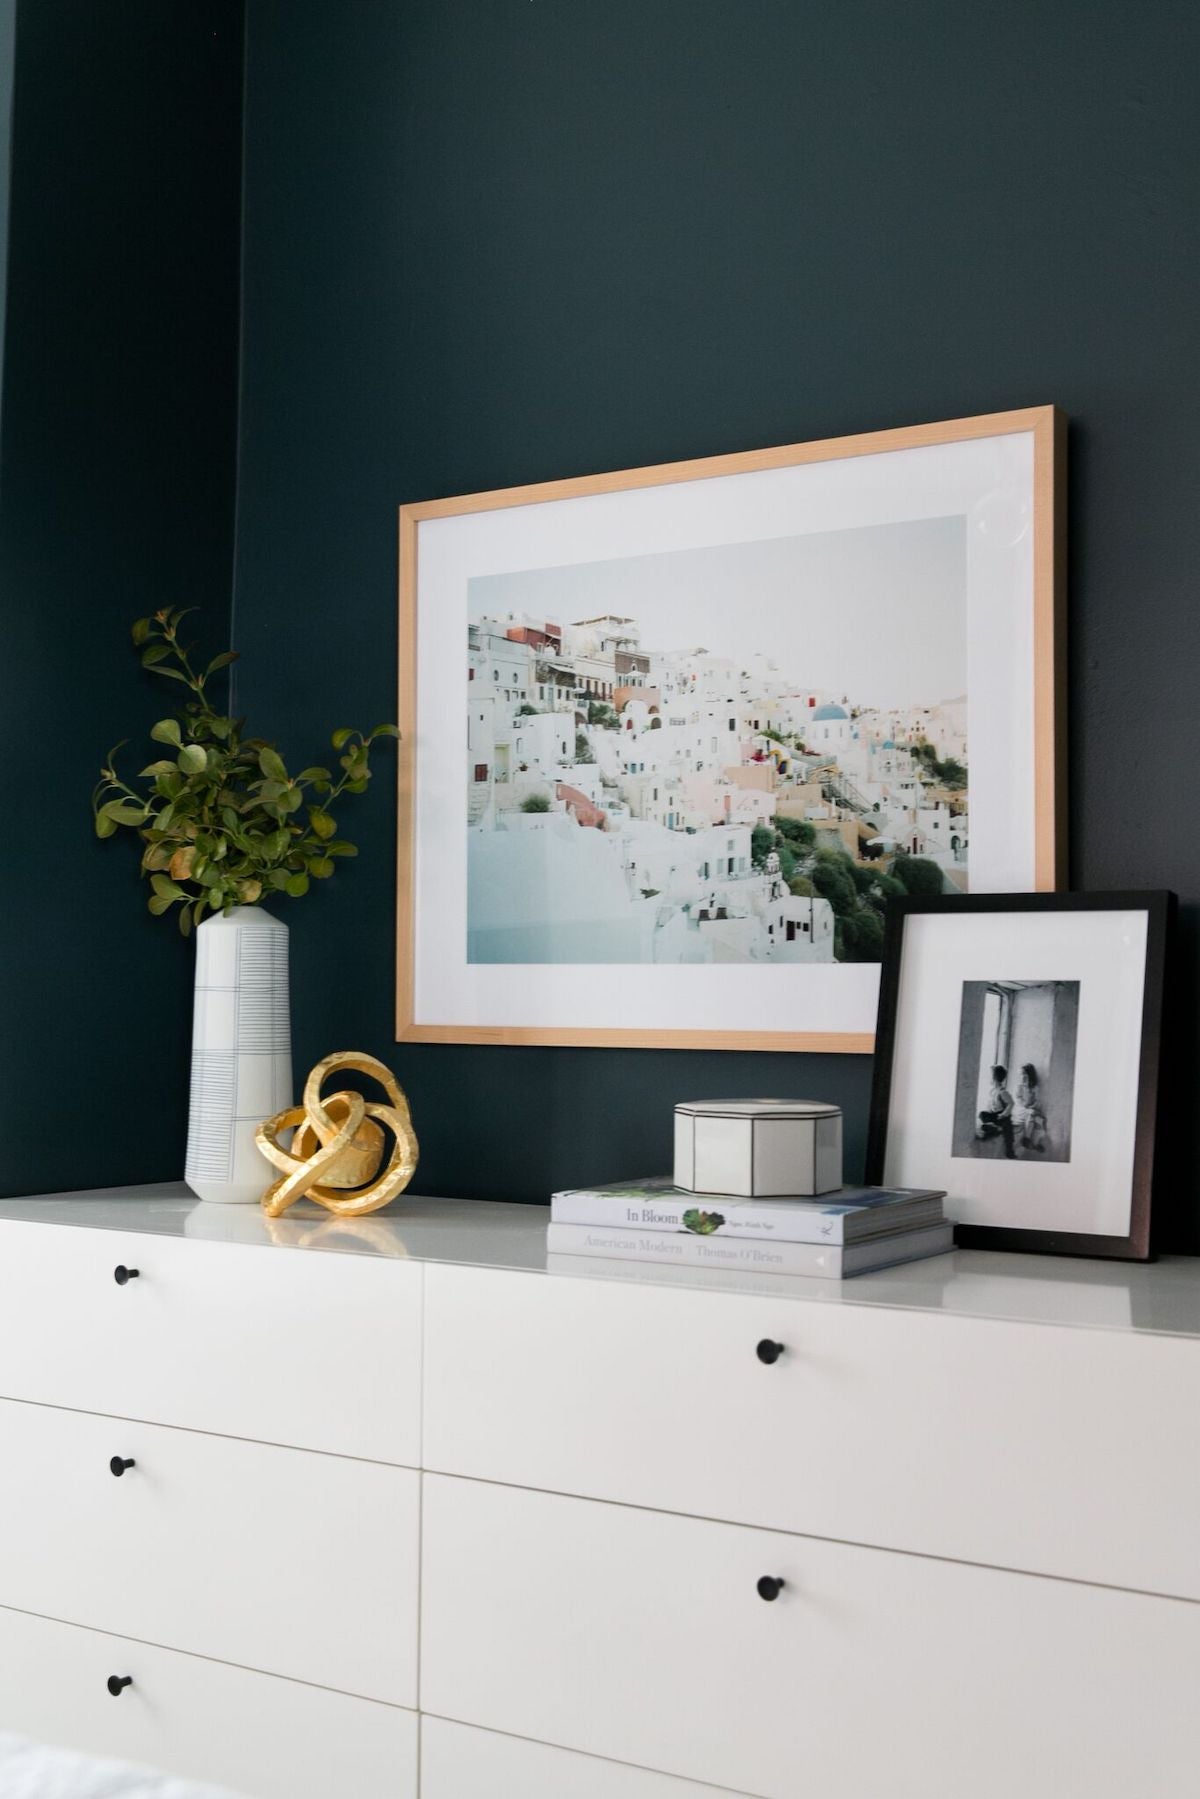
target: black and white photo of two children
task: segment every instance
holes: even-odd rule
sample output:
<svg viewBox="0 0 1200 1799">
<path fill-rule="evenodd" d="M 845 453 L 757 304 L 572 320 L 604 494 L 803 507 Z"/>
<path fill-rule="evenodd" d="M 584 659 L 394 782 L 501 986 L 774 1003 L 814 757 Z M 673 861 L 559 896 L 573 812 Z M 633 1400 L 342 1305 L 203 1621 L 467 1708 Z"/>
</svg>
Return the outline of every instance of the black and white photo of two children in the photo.
<svg viewBox="0 0 1200 1799">
<path fill-rule="evenodd" d="M 964 981 L 960 1025 L 952 1155 L 962 1157 L 1054 1163 L 1070 1161 L 1080 983 L 1076 981 Z"/>
</svg>

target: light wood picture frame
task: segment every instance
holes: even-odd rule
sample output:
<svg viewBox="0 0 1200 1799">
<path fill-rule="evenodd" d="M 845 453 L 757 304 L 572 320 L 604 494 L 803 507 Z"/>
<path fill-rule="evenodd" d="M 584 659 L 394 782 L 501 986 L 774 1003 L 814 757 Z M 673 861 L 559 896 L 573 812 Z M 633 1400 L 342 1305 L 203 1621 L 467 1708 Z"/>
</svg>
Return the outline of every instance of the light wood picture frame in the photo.
<svg viewBox="0 0 1200 1799">
<path fill-rule="evenodd" d="M 1048 406 L 429 501 L 400 507 L 400 755 L 397 898 L 397 1035 L 398 1041 L 869 1052 L 873 1046 L 885 895 L 940 869 L 944 891 L 1051 891 L 1065 884 L 1065 417 Z"/>
</svg>

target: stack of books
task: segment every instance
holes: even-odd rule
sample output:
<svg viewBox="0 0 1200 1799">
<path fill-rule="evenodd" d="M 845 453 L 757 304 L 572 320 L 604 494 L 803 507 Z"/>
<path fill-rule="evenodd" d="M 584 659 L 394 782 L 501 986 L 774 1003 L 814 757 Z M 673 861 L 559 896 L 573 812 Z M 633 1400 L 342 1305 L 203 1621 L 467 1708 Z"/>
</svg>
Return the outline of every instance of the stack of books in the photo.
<svg viewBox="0 0 1200 1799">
<path fill-rule="evenodd" d="M 547 1247 L 552 1252 L 629 1258 L 689 1265 L 776 1272 L 839 1279 L 943 1253 L 953 1247 L 952 1226 L 943 1219 L 943 1191 L 916 1189 L 842 1188 L 819 1198 L 750 1199 L 695 1193 L 673 1185 L 669 1176 L 558 1193 L 552 1195 Z"/>
</svg>

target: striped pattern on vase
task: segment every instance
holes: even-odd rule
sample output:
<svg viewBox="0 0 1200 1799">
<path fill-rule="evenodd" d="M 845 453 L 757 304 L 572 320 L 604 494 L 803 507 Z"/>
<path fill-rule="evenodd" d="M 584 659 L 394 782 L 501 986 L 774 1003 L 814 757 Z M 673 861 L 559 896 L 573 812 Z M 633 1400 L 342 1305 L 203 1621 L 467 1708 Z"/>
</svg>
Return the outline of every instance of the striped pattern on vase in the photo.
<svg viewBox="0 0 1200 1799">
<path fill-rule="evenodd" d="M 287 926 L 259 907 L 237 907 L 228 915 L 209 918 L 197 930 L 193 1038 L 188 1139 L 185 1180 L 200 1199 L 228 1203 L 255 1203 L 274 1175 L 254 1142 L 254 1132 L 264 1119 L 292 1104 L 294 1094 L 290 1042 Z"/>
</svg>

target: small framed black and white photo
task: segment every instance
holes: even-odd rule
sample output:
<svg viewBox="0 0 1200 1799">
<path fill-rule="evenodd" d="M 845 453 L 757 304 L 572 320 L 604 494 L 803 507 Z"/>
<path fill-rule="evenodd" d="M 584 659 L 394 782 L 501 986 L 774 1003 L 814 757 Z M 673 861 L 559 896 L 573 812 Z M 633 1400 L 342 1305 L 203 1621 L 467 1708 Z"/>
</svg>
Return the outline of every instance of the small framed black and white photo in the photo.
<svg viewBox="0 0 1200 1799">
<path fill-rule="evenodd" d="M 1159 893 L 990 895 L 892 902 L 885 941 L 866 1176 L 873 1185 L 944 1187 L 959 1246 L 1148 1259 L 1166 962 L 1176 906 L 1173 894 Z"/>
</svg>

